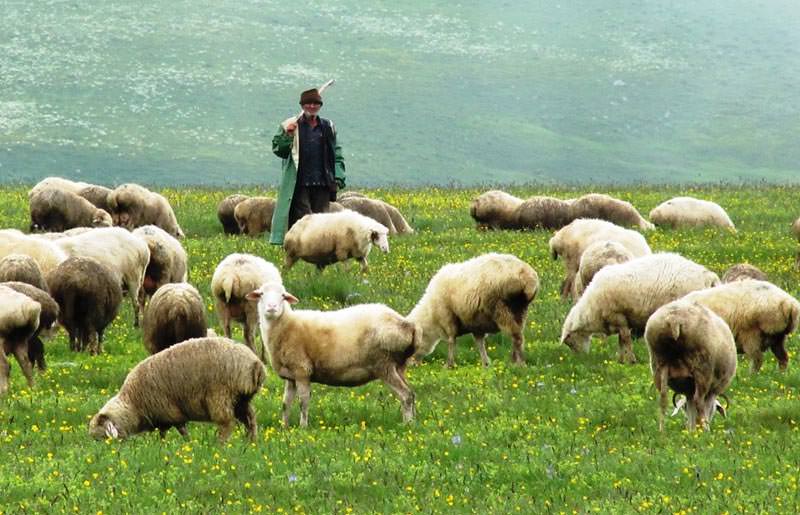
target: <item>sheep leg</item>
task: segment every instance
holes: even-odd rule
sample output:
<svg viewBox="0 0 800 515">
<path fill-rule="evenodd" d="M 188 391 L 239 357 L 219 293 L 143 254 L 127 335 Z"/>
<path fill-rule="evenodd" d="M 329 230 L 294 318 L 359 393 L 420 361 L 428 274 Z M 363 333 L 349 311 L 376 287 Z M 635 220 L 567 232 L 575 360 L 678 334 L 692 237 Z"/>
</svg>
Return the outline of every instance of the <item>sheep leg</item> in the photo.
<svg viewBox="0 0 800 515">
<path fill-rule="evenodd" d="M 740 333 L 740 340 L 743 352 L 751 359 L 751 372 L 756 373 L 760 371 L 763 363 L 763 352 L 761 349 L 761 343 L 758 337 L 758 334 L 752 331 Z"/>
<path fill-rule="evenodd" d="M 218 434 L 218 439 L 221 444 L 227 441 L 233 432 L 235 428 L 234 421 L 229 419 L 225 421 L 217 423 L 219 427 Z"/>
<path fill-rule="evenodd" d="M 256 416 L 249 399 L 242 399 L 237 404 L 234 410 L 236 418 L 245 426 L 247 436 L 250 442 L 256 442 L 257 428 Z"/>
<path fill-rule="evenodd" d="M 405 380 L 399 373 L 396 367 L 393 364 L 389 369 L 387 375 L 382 380 L 399 399 L 401 403 L 402 416 L 405 423 L 410 422 L 414 419 L 415 413 L 415 394 L 410 388 Z"/>
<path fill-rule="evenodd" d="M 450 335 L 452 336 L 448 336 L 448 356 L 446 366 L 448 368 L 453 368 L 455 365 L 456 341 L 455 336 Z"/>
<path fill-rule="evenodd" d="M 293 256 L 287 253 L 285 256 L 284 261 L 284 267 L 286 271 L 290 270 L 296 262 L 296 258 Z"/>
<path fill-rule="evenodd" d="M 255 355 L 259 355 L 257 351 L 254 344 L 254 334 L 255 325 L 251 323 L 251 317 L 247 314 L 243 323 L 243 334 L 246 345 L 251 349 Z"/>
<path fill-rule="evenodd" d="M 476 347 L 481 357 L 481 361 L 484 367 L 490 367 L 490 360 L 487 353 L 485 343 L 485 334 L 474 334 L 474 336 Z"/>
<path fill-rule="evenodd" d="M 44 344 L 37 334 L 30 339 L 29 338 L 28 347 L 28 354 L 29 360 L 37 366 L 41 372 L 46 369 L 46 365 L 44 351 Z"/>
<path fill-rule="evenodd" d="M 6 358 L 5 353 L 3 350 L 4 345 L 0 345 L 0 395 L 4 395 L 8 391 L 10 370 L 10 366 Z"/>
<path fill-rule="evenodd" d="M 223 328 L 223 332 L 226 338 L 231 338 L 231 317 L 227 307 L 227 306 L 222 305 L 218 311 L 221 315 Z"/>
<path fill-rule="evenodd" d="M 658 413 L 659 431 L 663 432 L 664 426 L 664 414 L 668 406 L 667 384 L 668 380 L 669 369 L 663 366 L 656 370 L 654 377 L 654 381 L 656 389 L 659 394 L 659 408 Z"/>
<path fill-rule="evenodd" d="M 779 341 L 773 342 L 770 348 L 772 352 L 777 359 L 779 364 L 779 368 L 781 372 L 785 372 L 788 366 L 788 354 L 785 347 L 785 339 L 781 338 Z"/>
<path fill-rule="evenodd" d="M 185 423 L 184 424 L 180 424 L 175 426 L 176 430 L 178 431 L 180 435 L 186 439 L 190 438 L 189 437 L 189 436 Z"/>
<path fill-rule="evenodd" d="M 621 363 L 625 363 L 632 364 L 637 362 L 636 357 L 632 349 L 632 337 L 630 328 L 625 327 L 619 329 L 619 348 L 618 361 Z"/>
<path fill-rule="evenodd" d="M 300 399 L 301 412 L 300 415 L 300 427 L 304 428 L 308 427 L 308 409 L 310 397 L 310 381 L 307 377 L 303 379 L 296 379 L 297 388 L 297 392 Z"/>
<path fill-rule="evenodd" d="M 21 345 L 17 344 L 14 348 L 13 352 L 16 359 L 19 364 L 26 379 L 29 387 L 33 387 L 34 381 L 32 364 L 28 358 L 28 352 L 27 345 Z"/>
<path fill-rule="evenodd" d="M 296 384 L 294 380 L 285 379 L 285 387 L 282 408 L 282 416 L 284 427 L 288 427 L 289 423 L 290 409 L 297 392 Z"/>
<path fill-rule="evenodd" d="M 366 274 L 368 272 L 368 268 L 367 259 L 364 257 L 360 258 L 357 258 L 357 260 L 360 264 L 361 266 L 361 272 L 362 274 Z"/>
</svg>

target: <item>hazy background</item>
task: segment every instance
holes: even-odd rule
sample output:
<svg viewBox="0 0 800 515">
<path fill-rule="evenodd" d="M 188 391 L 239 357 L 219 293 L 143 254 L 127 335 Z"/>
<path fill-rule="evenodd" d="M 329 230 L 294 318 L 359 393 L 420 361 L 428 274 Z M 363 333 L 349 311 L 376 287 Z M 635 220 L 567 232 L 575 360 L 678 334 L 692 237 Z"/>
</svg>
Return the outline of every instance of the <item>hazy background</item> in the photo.
<svg viewBox="0 0 800 515">
<path fill-rule="evenodd" d="M 149 184 L 275 184 L 280 162 L 271 152 L 271 139 L 281 119 L 297 112 L 299 92 L 334 77 L 337 82 L 326 94 L 322 115 L 336 121 L 348 168 L 350 187 L 390 184 L 568 183 L 795 180 L 800 170 L 800 3 L 795 0 L 736 0 L 672 1 L 572 0 L 564 3 L 503 0 L 368 2 L 349 0 L 306 2 L 232 0 L 108 1 L 0 0 L 0 181 L 31 182 L 47 175 L 61 175 L 108 185 L 131 181 Z"/>
</svg>

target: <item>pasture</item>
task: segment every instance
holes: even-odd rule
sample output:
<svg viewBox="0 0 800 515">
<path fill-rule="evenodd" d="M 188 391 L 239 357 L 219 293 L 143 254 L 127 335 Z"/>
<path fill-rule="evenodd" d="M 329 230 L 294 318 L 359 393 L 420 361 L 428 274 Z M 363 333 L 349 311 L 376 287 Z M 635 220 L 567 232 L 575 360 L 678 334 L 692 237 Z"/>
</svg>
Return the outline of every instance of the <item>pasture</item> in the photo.
<svg viewBox="0 0 800 515">
<path fill-rule="evenodd" d="M 254 400 L 259 426 L 257 443 L 248 444 L 240 426 L 226 445 L 218 445 L 214 426 L 190 423 L 188 441 L 172 430 L 163 441 L 153 432 L 124 441 L 92 441 L 86 431 L 88 420 L 119 387 L 128 371 L 146 355 L 127 300 L 107 333 L 103 356 L 70 353 L 63 330 L 46 344 L 48 367 L 31 390 L 13 361 L 10 393 L 0 401 L 0 513 L 34 512 L 297 513 L 618 513 L 622 512 L 679 513 L 792 512 L 799 506 L 800 439 L 796 438 L 800 421 L 800 364 L 796 359 L 798 337 L 791 337 L 789 370 L 781 374 L 771 353 L 756 376 L 740 355 L 738 372 L 728 392 L 731 401 L 728 419 L 714 418 L 710 433 L 686 433 L 682 417 L 669 418 L 664 433 L 658 433 L 655 395 L 642 339 L 633 344 L 639 363 L 625 366 L 616 362 L 616 338 L 594 340 L 590 354 L 574 355 L 557 340 L 570 304 L 558 298 L 564 265 L 549 258 L 549 232 L 478 232 L 468 214 L 469 201 L 482 190 L 430 189 L 381 189 L 368 192 L 399 207 L 417 233 L 390 239 L 390 254 L 370 253 L 370 272 L 362 277 L 356 265 L 336 265 L 321 272 L 302 262 L 283 275 L 287 289 L 301 299 L 296 308 L 336 309 L 354 303 L 383 302 L 406 315 L 440 265 L 492 251 L 513 253 L 536 268 L 542 285 L 528 315 L 524 368 L 510 365 L 510 339 L 496 335 L 487 339 L 492 367 L 483 369 L 470 336 L 460 338 L 455 370 L 445 369 L 446 343 L 408 374 L 416 394 L 418 419 L 411 425 L 402 424 L 399 401 L 378 381 L 355 389 L 313 386 L 308 430 L 298 429 L 296 405 L 289 430 L 279 424 L 283 382 L 270 370 L 263 390 Z M 684 193 L 722 204 L 738 227 L 738 234 L 715 230 L 658 230 L 645 235 L 654 251 L 676 251 L 721 274 L 732 264 L 747 261 L 764 270 L 775 283 L 797 297 L 800 293 L 794 261 L 798 245 L 788 231 L 800 211 L 800 188 L 775 186 L 646 187 L 603 191 L 633 203 L 644 216 L 662 200 Z M 283 252 L 262 238 L 226 237 L 216 217 L 216 203 L 232 191 L 164 189 L 187 236 L 183 243 L 190 257 L 190 280 L 204 295 L 211 325 L 221 334 L 208 290 L 215 265 L 230 252 L 250 252 L 280 265 Z M 26 187 L 8 187 L 0 191 L 0 226 L 26 229 L 28 222 Z M 589 191 L 530 188 L 508 190 L 521 197 L 539 194 L 568 198 Z"/>
</svg>

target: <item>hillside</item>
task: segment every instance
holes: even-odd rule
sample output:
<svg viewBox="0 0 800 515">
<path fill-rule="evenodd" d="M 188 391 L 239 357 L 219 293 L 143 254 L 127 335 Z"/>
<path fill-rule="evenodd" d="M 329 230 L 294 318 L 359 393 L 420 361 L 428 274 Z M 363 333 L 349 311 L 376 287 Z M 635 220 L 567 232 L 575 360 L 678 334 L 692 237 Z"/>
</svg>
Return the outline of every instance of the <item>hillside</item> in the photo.
<svg viewBox="0 0 800 515">
<path fill-rule="evenodd" d="M 792 0 L 639 2 L 636 6 L 617 0 L 533 4 L 516 0 L 468 2 L 335 2 L 222 1 L 201 5 L 187 0 L 147 2 L 76 2 L 7 0 L 0 25 L 0 182 L 29 182 L 54 173 L 108 185 L 133 180 L 150 184 L 263 184 L 277 181 L 279 162 L 270 152 L 270 140 L 280 120 L 296 112 L 299 92 L 335 77 L 322 114 L 336 120 L 347 161 L 351 185 L 420 184 L 705 182 L 751 180 L 781 181 L 795 179 L 800 163 L 796 135 L 800 130 L 800 13 Z"/>
</svg>

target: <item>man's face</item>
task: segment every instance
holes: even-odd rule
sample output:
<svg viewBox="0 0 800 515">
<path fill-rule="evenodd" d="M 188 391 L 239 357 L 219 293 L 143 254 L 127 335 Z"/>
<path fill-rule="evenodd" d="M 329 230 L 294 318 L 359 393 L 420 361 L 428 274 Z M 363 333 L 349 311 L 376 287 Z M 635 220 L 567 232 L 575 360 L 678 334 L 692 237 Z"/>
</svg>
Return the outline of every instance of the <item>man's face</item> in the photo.
<svg viewBox="0 0 800 515">
<path fill-rule="evenodd" d="M 316 116 L 320 110 L 322 106 L 322 104 L 314 102 L 306 103 L 302 104 L 302 108 L 305 114 L 309 116 Z"/>
</svg>

